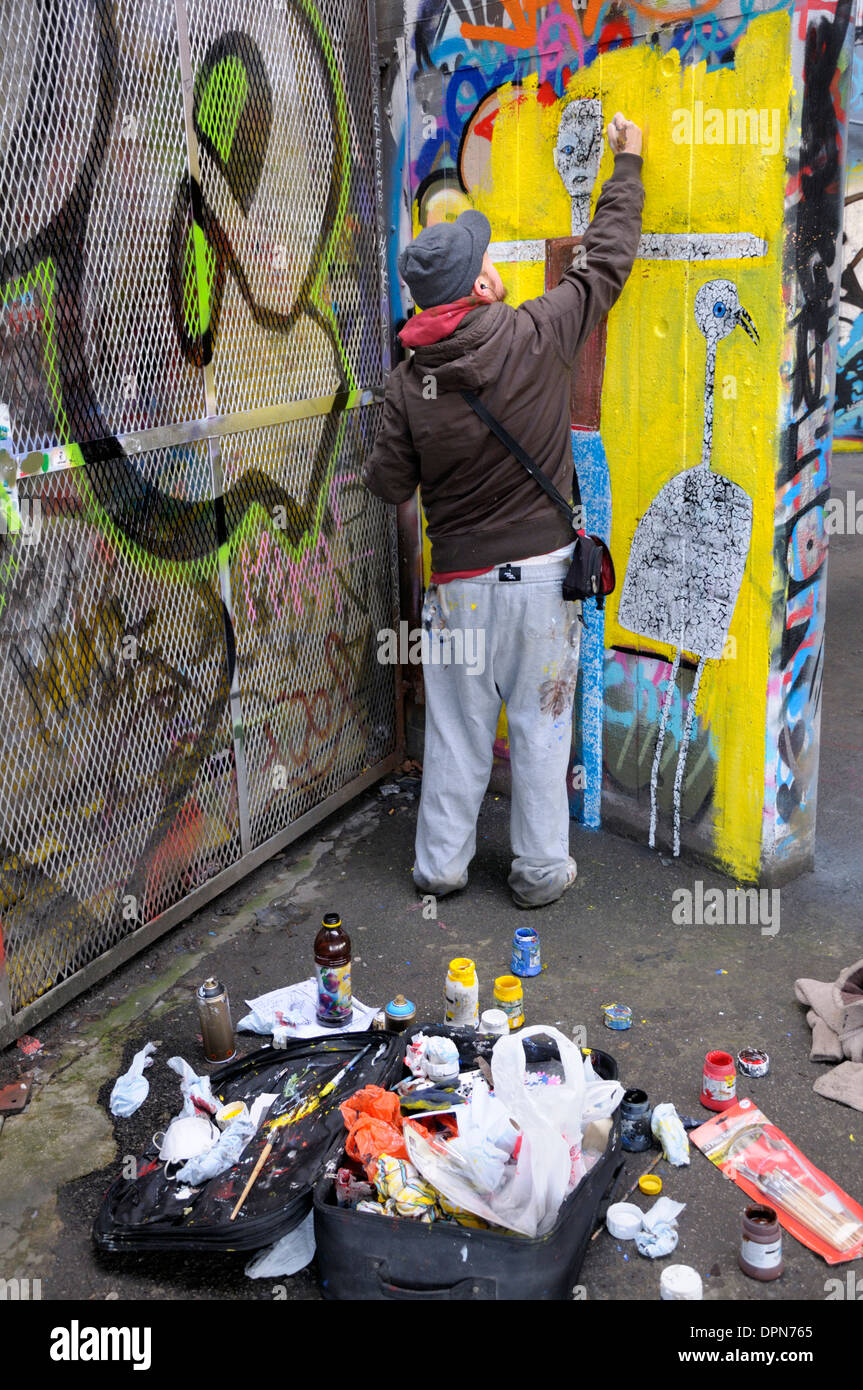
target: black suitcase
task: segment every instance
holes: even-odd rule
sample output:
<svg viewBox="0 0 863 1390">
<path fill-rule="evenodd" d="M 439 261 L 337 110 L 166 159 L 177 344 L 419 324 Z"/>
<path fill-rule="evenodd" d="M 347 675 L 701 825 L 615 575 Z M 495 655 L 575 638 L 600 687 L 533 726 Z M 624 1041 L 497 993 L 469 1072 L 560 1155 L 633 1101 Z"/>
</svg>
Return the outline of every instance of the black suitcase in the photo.
<svg viewBox="0 0 863 1390">
<path fill-rule="evenodd" d="M 345 1126 L 338 1105 L 367 1083 L 385 1085 L 402 1070 L 403 1040 L 397 1036 L 378 1031 L 343 1033 L 289 1042 L 285 1049 L 265 1047 L 215 1070 L 210 1076 L 213 1093 L 224 1103 L 274 1091 L 278 1097 L 267 1116 L 269 1121 L 293 1110 L 294 1103 L 284 1086 L 291 1074 L 304 1072 L 320 1090 L 349 1062 L 355 1063 L 333 1091 L 289 1130 L 260 1175 L 234 1222 L 229 1216 L 269 1137 L 263 1125 L 233 1169 L 202 1184 L 189 1198 L 177 1200 L 178 1184 L 166 1178 L 156 1149 L 152 1146 L 137 1160 L 137 1177 L 115 1179 L 103 1199 L 93 1226 L 93 1240 L 102 1250 L 216 1250 L 251 1251 L 274 1244 L 302 1221 L 312 1206 L 312 1187 L 330 1158 L 344 1147 Z"/>
<path fill-rule="evenodd" d="M 409 1218 L 387 1217 L 336 1205 L 333 1162 L 315 1185 L 314 1201 L 317 1259 L 324 1298 L 342 1300 L 564 1300 L 572 1296 L 591 1235 L 611 1198 L 624 1166 L 618 1110 L 604 1154 L 563 1203 L 555 1227 L 545 1236 L 535 1238 L 438 1222 L 428 1224 Z M 477 1055 L 489 1055 L 495 1040 L 451 1028 L 425 1025 L 422 1032 L 452 1036 L 456 1040 L 463 1064 L 470 1066 Z M 592 1061 L 598 1076 L 606 1080 L 617 1079 L 617 1065 L 611 1056 L 593 1048 Z M 558 1056 L 553 1046 L 532 1038 L 525 1041 L 527 1060 L 541 1062 Z M 395 1066 L 389 1085 L 399 1079 L 400 1066 Z"/>
</svg>

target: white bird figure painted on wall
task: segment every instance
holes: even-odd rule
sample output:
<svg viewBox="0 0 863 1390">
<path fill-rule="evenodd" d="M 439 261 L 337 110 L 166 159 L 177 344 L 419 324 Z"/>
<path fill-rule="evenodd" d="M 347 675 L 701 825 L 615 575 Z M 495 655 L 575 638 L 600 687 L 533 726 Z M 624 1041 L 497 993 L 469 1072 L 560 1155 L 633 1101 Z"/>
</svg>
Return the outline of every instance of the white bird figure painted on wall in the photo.
<svg viewBox="0 0 863 1390">
<path fill-rule="evenodd" d="M 692 652 L 699 657 L 677 762 L 673 793 L 674 821 L 673 854 L 679 856 L 681 792 L 699 685 L 706 660 L 722 658 L 744 571 L 752 529 L 752 500 L 740 486 L 711 469 L 717 344 L 740 325 L 757 344 L 759 334 L 740 303 L 736 284 L 720 278 L 703 284 L 695 296 L 694 317 L 707 343 L 702 450 L 700 463 L 678 473 L 662 488 L 640 520 L 632 542 L 618 610 L 618 623 L 630 632 L 677 648 L 663 701 L 651 776 L 650 846 L 654 847 L 657 815 L 657 781 L 664 742 L 682 651 Z"/>
</svg>

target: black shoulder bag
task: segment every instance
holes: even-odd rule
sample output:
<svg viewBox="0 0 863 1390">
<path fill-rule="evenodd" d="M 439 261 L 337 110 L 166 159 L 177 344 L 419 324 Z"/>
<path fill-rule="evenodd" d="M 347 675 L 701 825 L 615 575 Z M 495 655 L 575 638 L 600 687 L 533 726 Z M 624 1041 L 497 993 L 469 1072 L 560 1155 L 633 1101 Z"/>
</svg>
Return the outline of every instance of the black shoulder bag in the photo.
<svg viewBox="0 0 863 1390">
<path fill-rule="evenodd" d="M 577 478 L 574 474 L 576 510 L 570 506 L 548 477 L 519 444 L 505 429 L 473 392 L 462 390 L 460 394 L 471 408 L 530 474 L 547 495 L 565 515 L 576 534 L 574 551 L 570 567 L 563 581 L 563 597 L 566 602 L 594 598 L 598 609 L 603 609 L 605 595 L 613 591 L 616 583 L 613 561 L 609 548 L 599 536 L 586 534 L 578 529 L 581 504 Z"/>
</svg>

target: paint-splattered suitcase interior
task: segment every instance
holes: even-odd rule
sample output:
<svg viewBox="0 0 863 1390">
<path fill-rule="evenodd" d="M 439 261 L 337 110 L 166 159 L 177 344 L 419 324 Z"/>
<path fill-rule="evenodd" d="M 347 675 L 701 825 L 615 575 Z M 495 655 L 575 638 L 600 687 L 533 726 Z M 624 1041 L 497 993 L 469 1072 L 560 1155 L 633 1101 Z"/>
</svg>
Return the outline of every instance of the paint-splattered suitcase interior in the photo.
<svg viewBox="0 0 863 1390">
<path fill-rule="evenodd" d="M 317 1262 L 324 1298 L 343 1300 L 563 1300 L 572 1298 L 592 1231 L 611 1199 L 623 1168 L 619 1113 L 615 1117 L 604 1154 L 563 1203 L 555 1225 L 547 1235 L 533 1239 L 494 1229 L 478 1229 L 440 1221 L 427 1224 L 408 1217 L 385 1217 L 337 1205 L 333 1171 L 323 1173 L 315 1186 L 314 1199 Z M 463 1069 L 476 1065 L 477 1056 L 489 1058 L 496 1039 L 465 1030 L 428 1025 L 410 1030 L 405 1039 L 419 1031 L 455 1038 Z M 527 1063 L 543 1064 L 558 1058 L 554 1044 L 532 1037 L 524 1042 Z M 591 1058 L 598 1076 L 609 1081 L 617 1078 L 617 1066 L 612 1056 L 593 1048 Z M 395 1081 L 408 1074 L 400 1065 Z"/>
<path fill-rule="evenodd" d="M 406 1217 L 383 1217 L 336 1204 L 334 1177 L 343 1156 L 346 1133 L 339 1105 L 368 1083 L 390 1088 L 405 1076 L 404 1051 L 414 1032 L 452 1036 L 458 1047 L 463 1070 L 490 1056 L 496 1039 L 441 1025 L 423 1025 L 398 1036 L 380 1032 L 338 1034 L 290 1043 L 284 1050 L 266 1046 L 211 1073 L 212 1090 L 223 1104 L 275 1092 L 268 1119 L 296 1114 L 232 1221 L 230 1217 L 263 1151 L 269 1131 L 262 1128 L 231 1170 L 192 1189 L 167 1177 L 154 1143 L 137 1160 L 137 1176 L 116 1178 L 105 1195 L 94 1222 L 93 1240 L 103 1251 L 251 1251 L 271 1245 L 297 1227 L 314 1204 L 318 1270 L 323 1294 L 328 1299 L 562 1299 L 571 1297 L 591 1233 L 623 1167 L 619 1118 L 615 1119 L 604 1154 L 562 1206 L 555 1228 L 544 1237 L 531 1239 L 492 1229 L 474 1229 L 447 1222 L 422 1223 Z M 528 1062 L 539 1064 L 558 1058 L 553 1043 L 534 1038 L 524 1040 Z M 618 1068 L 609 1054 L 593 1049 L 592 1060 L 599 1077 L 615 1080 Z M 322 1093 L 332 1080 L 336 1086 L 323 1098 Z"/>
<path fill-rule="evenodd" d="M 401 1074 L 402 1039 L 383 1032 L 352 1032 L 290 1042 L 284 1049 L 264 1047 L 211 1073 L 212 1091 L 224 1105 L 237 1099 L 251 1103 L 258 1094 L 275 1093 L 276 1099 L 266 1115 L 269 1121 L 290 1115 L 293 1121 L 279 1132 L 274 1149 L 233 1221 L 230 1216 L 267 1143 L 272 1128 L 263 1125 L 233 1168 L 193 1189 L 166 1177 L 154 1143 L 138 1158 L 136 1178 L 118 1178 L 107 1191 L 94 1223 L 93 1240 L 103 1250 L 204 1250 L 249 1251 L 270 1245 L 291 1231 L 310 1211 L 312 1187 L 330 1158 L 341 1146 L 345 1131 L 339 1105 L 364 1084 L 387 1084 L 392 1074 Z M 335 1087 L 324 1098 L 321 1093 L 335 1079 Z M 338 1079 L 348 1063 L 354 1065 Z"/>
</svg>

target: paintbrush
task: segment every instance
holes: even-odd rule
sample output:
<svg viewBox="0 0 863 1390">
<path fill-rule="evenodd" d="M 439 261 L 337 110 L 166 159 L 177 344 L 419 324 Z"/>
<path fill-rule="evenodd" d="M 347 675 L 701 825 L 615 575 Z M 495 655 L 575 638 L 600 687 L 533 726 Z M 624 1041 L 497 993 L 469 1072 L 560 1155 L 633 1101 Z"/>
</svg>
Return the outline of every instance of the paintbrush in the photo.
<svg viewBox="0 0 863 1390">
<path fill-rule="evenodd" d="M 279 1129 L 291 1122 L 295 1114 L 293 1110 L 270 1123 L 271 1136 L 261 1153 L 245 1187 L 232 1212 L 229 1219 L 233 1221 L 242 1207 L 247 1196 L 271 1154 L 274 1146 L 276 1134 Z"/>
<path fill-rule="evenodd" d="M 368 1044 L 362 1049 L 335 1075 L 331 1081 L 324 1086 L 320 1093 L 320 1099 L 322 1099 L 333 1091 L 344 1077 L 375 1044 Z"/>
</svg>

